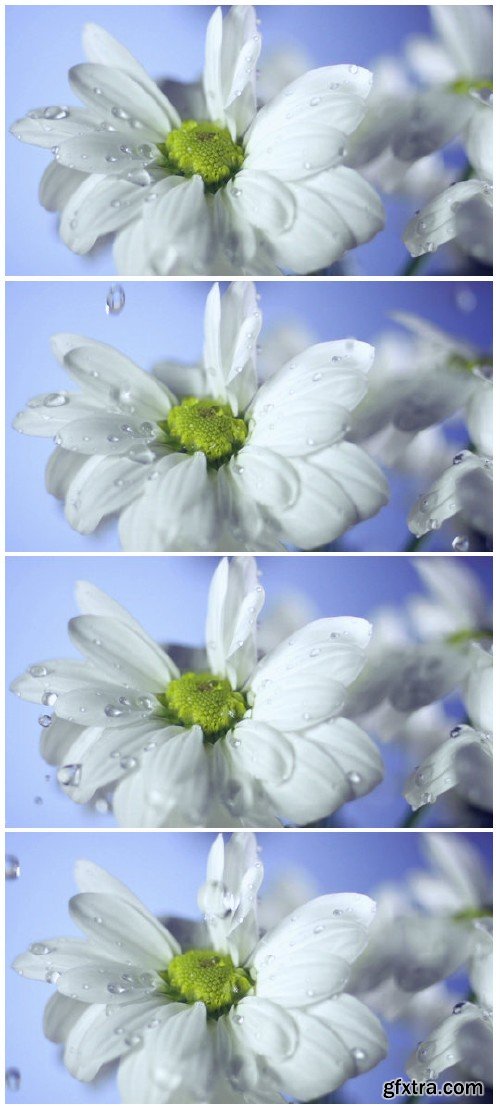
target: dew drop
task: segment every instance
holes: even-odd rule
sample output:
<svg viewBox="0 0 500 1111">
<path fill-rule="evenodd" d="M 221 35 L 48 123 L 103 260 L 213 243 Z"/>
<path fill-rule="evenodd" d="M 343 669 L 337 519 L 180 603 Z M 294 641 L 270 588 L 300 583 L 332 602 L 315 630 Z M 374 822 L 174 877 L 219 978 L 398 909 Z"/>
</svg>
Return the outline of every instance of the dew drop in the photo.
<svg viewBox="0 0 500 1111">
<path fill-rule="evenodd" d="M 29 947 L 29 952 L 37 956 L 48 956 L 54 950 L 48 946 L 44 943 L 40 942 L 34 942 Z"/>
<path fill-rule="evenodd" d="M 130 770 L 137 766 L 138 762 L 136 758 L 132 756 L 124 757 L 120 762 L 120 767 L 124 770 Z"/>
<path fill-rule="evenodd" d="M 59 768 L 57 772 L 57 779 L 60 784 L 64 786 L 78 786 L 81 780 L 82 764 L 69 764 Z"/>
<path fill-rule="evenodd" d="M 48 674 L 48 670 L 45 666 L 41 665 L 35 665 L 29 668 L 29 674 L 33 677 L 37 678 L 40 677 L 44 677 Z"/>
<path fill-rule="evenodd" d="M 58 696 L 57 693 L 51 691 L 47 691 L 42 694 L 41 700 L 42 704 L 50 707 L 54 705 L 57 701 Z"/>
<path fill-rule="evenodd" d="M 110 718 L 115 718 L 123 716 L 123 710 L 116 706 L 111 705 L 107 705 L 104 710 L 105 715 Z"/>
<path fill-rule="evenodd" d="M 453 539 L 452 543 L 452 547 L 454 551 L 465 552 L 469 550 L 470 545 L 469 540 L 466 536 L 462 536 L 458 535 Z"/>
<path fill-rule="evenodd" d="M 53 718 L 49 715 L 43 715 L 37 720 L 42 728 L 46 728 L 50 727 Z"/>
</svg>

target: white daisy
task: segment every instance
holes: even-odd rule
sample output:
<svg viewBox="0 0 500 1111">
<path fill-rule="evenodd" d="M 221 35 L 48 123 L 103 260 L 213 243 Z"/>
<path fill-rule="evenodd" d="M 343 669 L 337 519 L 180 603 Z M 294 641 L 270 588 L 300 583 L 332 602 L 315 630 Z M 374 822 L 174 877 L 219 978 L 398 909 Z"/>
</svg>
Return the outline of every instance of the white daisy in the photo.
<svg viewBox="0 0 500 1111">
<path fill-rule="evenodd" d="M 60 391 L 37 395 L 13 423 L 20 432 L 54 438 L 57 446 L 47 465 L 46 482 L 49 492 L 64 500 L 68 522 L 81 533 L 92 533 L 104 516 L 119 512 L 121 545 L 131 551 L 210 550 L 280 550 L 286 541 L 306 550 L 329 543 L 357 522 L 376 513 L 387 500 L 387 484 L 379 468 L 362 449 L 345 441 L 349 416 L 366 391 L 373 350 L 368 344 L 349 339 L 313 345 L 276 371 L 270 380 L 258 388 L 255 361 L 261 319 L 253 283 L 234 283 L 223 297 L 215 284 L 206 300 L 204 357 L 196 368 L 165 362 L 148 375 L 127 358 L 106 345 L 67 333 L 54 337 L 53 349 L 63 366 L 82 388 L 80 393 Z"/>
<path fill-rule="evenodd" d="M 311 70 L 294 81 L 257 112 L 255 89 L 255 70 L 261 43 L 252 6 L 233 7 L 224 21 L 219 7 L 208 22 L 203 88 L 189 91 L 188 118 L 172 104 L 132 55 L 104 29 L 89 23 L 82 37 L 89 62 L 72 68 L 68 77 L 73 90 L 86 106 L 82 109 L 57 105 L 33 110 L 11 128 L 20 140 L 51 149 L 55 157 L 42 179 L 40 195 L 43 206 L 61 213 L 60 234 L 68 248 L 85 255 L 101 236 L 116 232 L 115 257 L 120 274 L 219 274 L 278 273 L 280 268 L 305 273 L 329 266 L 349 249 L 372 238 L 384 225 L 383 209 L 377 195 L 358 173 L 343 164 L 347 138 L 363 117 L 372 75 L 353 64 Z M 187 91 L 174 89 L 174 100 L 184 107 Z"/>
<path fill-rule="evenodd" d="M 300 825 L 315 821 L 371 790 L 382 778 L 382 765 L 378 751 L 364 731 L 341 714 L 347 690 L 363 666 L 371 625 L 359 618 L 322 618 L 303 627 L 257 663 L 256 620 L 265 599 L 253 559 L 221 560 L 211 583 L 206 630 L 206 665 L 180 673 L 175 663 L 117 603 L 89 584 L 79 584 L 76 595 L 85 615 L 69 622 L 70 637 L 86 661 L 48 660 L 33 665 L 11 685 L 14 692 L 29 701 L 40 702 L 54 713 L 42 715 L 42 755 L 50 764 L 59 765 L 58 782 L 73 801 L 87 802 L 100 791 L 114 791 L 113 804 L 118 822 L 125 826 L 226 825 L 279 825 L 278 816 Z"/>
<path fill-rule="evenodd" d="M 29 978 L 47 980 L 58 988 L 46 1007 L 44 1026 L 46 1037 L 64 1045 L 64 1061 L 72 1076 L 90 1082 L 105 1063 L 119 1060 L 118 1081 L 123 1103 L 283 1103 L 283 1093 L 299 1101 L 316 1100 L 351 1078 L 374 1067 L 386 1053 L 386 1038 L 378 1021 L 367 1007 L 343 991 L 352 963 L 364 948 L 375 905 L 366 895 L 323 895 L 299 908 L 259 939 L 256 896 L 263 874 L 253 836 L 238 835 L 225 845 L 220 835 L 214 843 L 208 858 L 207 880 L 199 894 L 199 905 L 205 913 L 205 926 L 183 923 L 184 945 L 121 883 L 93 863 L 77 863 L 76 878 L 82 893 L 70 899 L 70 914 L 87 939 L 59 938 L 36 942 L 13 963 L 16 971 Z"/>
</svg>

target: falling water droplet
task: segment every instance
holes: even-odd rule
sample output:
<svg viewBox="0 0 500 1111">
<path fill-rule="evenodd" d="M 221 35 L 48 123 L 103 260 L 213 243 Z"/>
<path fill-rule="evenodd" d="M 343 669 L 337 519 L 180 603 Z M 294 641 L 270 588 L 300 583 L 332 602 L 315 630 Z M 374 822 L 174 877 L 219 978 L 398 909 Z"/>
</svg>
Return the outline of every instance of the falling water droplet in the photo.
<svg viewBox="0 0 500 1111">
<path fill-rule="evenodd" d="M 468 538 L 465 536 L 461 536 L 459 535 L 454 538 L 452 542 L 452 547 L 454 551 L 464 552 L 468 551 L 470 546 Z"/>
<path fill-rule="evenodd" d="M 10 854 L 6 854 L 5 859 L 5 880 L 14 880 L 19 878 L 21 874 L 21 869 L 19 859 L 14 855 Z"/>
<path fill-rule="evenodd" d="M 9 1091 L 16 1092 L 20 1089 L 21 1081 L 21 1072 L 16 1068 L 11 1067 L 6 1069 L 5 1076 L 5 1080 L 6 1086 Z"/>
<path fill-rule="evenodd" d="M 126 297 L 124 289 L 120 284 L 109 286 L 106 298 L 106 315 L 117 315 L 121 313 L 124 307 Z"/>
</svg>

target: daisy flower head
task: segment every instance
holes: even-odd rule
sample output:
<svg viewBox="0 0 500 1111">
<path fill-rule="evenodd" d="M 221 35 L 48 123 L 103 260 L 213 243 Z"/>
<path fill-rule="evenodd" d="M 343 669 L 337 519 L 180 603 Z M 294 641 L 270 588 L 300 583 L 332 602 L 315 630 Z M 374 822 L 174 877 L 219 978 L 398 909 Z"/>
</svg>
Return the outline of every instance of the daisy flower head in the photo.
<svg viewBox="0 0 500 1111">
<path fill-rule="evenodd" d="M 361 520 L 374 515 L 387 500 L 387 484 L 379 468 L 360 447 L 346 441 L 350 414 L 364 395 L 374 350 L 368 344 L 351 339 L 313 345 L 281 367 L 259 389 L 256 368 L 256 344 L 262 322 L 253 283 L 233 283 L 222 297 L 218 285 L 213 285 L 206 302 L 204 356 L 197 367 L 161 362 L 150 375 L 108 345 L 67 333 L 54 337 L 53 350 L 65 369 L 81 388 L 81 393 L 61 391 L 36 396 L 15 419 L 14 427 L 24 433 L 54 438 L 57 447 L 48 464 L 45 482 L 50 493 L 64 501 L 69 524 L 82 533 L 92 533 L 104 517 L 118 512 L 122 548 L 132 551 L 232 551 L 281 550 L 285 542 L 307 550 L 329 543 Z"/>
<path fill-rule="evenodd" d="M 252 557 L 221 561 L 211 582 L 206 627 L 206 654 L 194 653 L 183 672 L 120 605 L 91 585 L 79 583 L 76 594 L 84 615 L 69 622 L 70 637 L 85 661 L 51 659 L 33 665 L 11 685 L 14 692 L 25 700 L 43 703 L 41 756 L 57 768 L 58 782 L 69 797 L 80 804 L 110 794 L 118 823 L 131 827 L 280 825 L 280 819 L 301 825 L 320 819 L 345 803 L 369 792 L 382 778 L 381 756 L 365 732 L 341 713 L 349 687 L 363 667 L 371 626 L 359 618 L 323 618 L 309 623 L 258 660 L 256 620 L 265 598 Z"/>
<path fill-rule="evenodd" d="M 13 133 L 23 141 L 51 149 L 55 157 L 42 178 L 39 197 L 45 208 L 60 213 L 60 235 L 70 250 L 86 255 L 102 235 L 115 234 L 115 260 L 119 274 L 272 274 L 288 269 L 302 274 L 329 266 L 348 250 L 372 238 L 384 225 L 383 209 L 375 192 L 357 172 L 344 165 L 347 138 L 363 117 L 372 74 L 352 64 L 313 69 L 291 83 L 258 111 L 254 81 L 261 43 L 253 7 L 242 5 L 232 8 L 224 19 L 219 7 L 208 22 L 203 80 L 196 88 L 172 84 L 172 103 L 132 55 L 106 31 L 91 23 L 84 28 L 83 42 L 88 61 L 69 70 L 70 85 L 85 107 L 53 106 L 35 109 L 13 125 Z"/>
<path fill-rule="evenodd" d="M 45 1008 L 44 1031 L 49 1040 L 64 1044 L 64 1064 L 77 1080 L 92 1081 L 103 1065 L 118 1060 L 118 1085 L 123 1103 L 276 1103 L 313 1100 L 340 1086 L 344 1081 L 374 1067 L 386 1053 L 386 1039 L 379 1022 L 368 1008 L 344 990 L 352 963 L 365 946 L 375 907 L 371 899 L 359 894 L 322 895 L 300 907 L 263 936 L 259 936 L 257 895 L 264 874 L 253 835 L 239 835 L 225 843 L 219 834 L 209 853 L 206 880 L 199 893 L 199 905 L 205 914 L 203 923 L 173 920 L 172 932 L 150 913 L 126 886 L 96 865 L 82 860 L 76 867 L 76 879 L 82 893 L 72 898 L 68 910 L 86 939 L 59 938 L 35 943 L 13 963 L 16 971 L 28 978 L 46 980 L 58 988 Z"/>
</svg>

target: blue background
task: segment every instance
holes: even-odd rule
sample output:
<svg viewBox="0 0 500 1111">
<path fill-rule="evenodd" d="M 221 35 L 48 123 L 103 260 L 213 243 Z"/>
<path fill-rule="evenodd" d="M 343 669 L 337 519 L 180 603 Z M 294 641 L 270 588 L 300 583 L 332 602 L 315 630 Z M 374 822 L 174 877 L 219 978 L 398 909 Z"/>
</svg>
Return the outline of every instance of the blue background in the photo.
<svg viewBox="0 0 500 1111">
<path fill-rule="evenodd" d="M 24 6 L 7 8 L 7 124 L 11 124 L 31 109 L 46 104 L 77 103 L 67 84 L 67 69 L 84 60 L 81 39 L 82 26 L 88 19 L 97 21 L 124 43 L 155 78 L 171 77 L 185 81 L 197 80 L 203 65 L 205 31 L 213 6 L 157 6 L 82 7 L 78 6 L 44 7 Z M 401 54 L 405 38 L 410 34 L 430 31 L 429 13 L 425 5 L 303 7 L 257 6 L 264 40 L 262 60 L 284 47 L 295 46 L 309 54 L 312 67 L 350 62 L 369 68 L 379 54 Z M 7 143 L 7 272 L 11 274 L 47 274 L 98 275 L 115 273 L 109 244 L 98 247 L 93 255 L 81 257 L 70 252 L 58 238 L 56 217 L 42 209 L 37 199 L 39 179 L 51 156 L 49 152 L 21 143 L 9 135 Z M 419 202 L 386 199 L 387 227 L 375 240 L 348 255 L 348 264 L 361 274 L 399 273 L 410 259 L 400 235 Z M 439 253 L 432 268 L 442 265 Z"/>
<path fill-rule="evenodd" d="M 210 285 L 202 282 L 125 282 L 126 305 L 118 317 L 105 315 L 106 282 L 15 283 L 7 285 L 7 548 L 11 551 L 111 551 L 119 549 L 115 523 L 109 521 L 95 534 L 85 537 L 72 530 L 65 520 L 61 504 L 45 492 L 44 468 L 52 447 L 51 441 L 20 435 L 9 427 L 14 415 L 36 393 L 74 387 L 53 356 L 48 345 L 51 334 L 60 331 L 74 331 L 113 344 L 147 370 L 160 359 L 198 360 L 202 352 L 204 304 Z M 420 314 L 449 332 L 487 351 L 492 333 L 491 282 L 415 282 L 264 282 L 258 283 L 264 320 L 263 334 L 285 321 L 305 326 L 312 334 L 312 342 L 352 336 L 373 343 L 383 330 L 398 328 L 389 318 L 390 311 L 404 310 Z M 409 539 L 405 516 L 423 486 L 402 480 L 393 483 L 392 502 L 373 519 L 353 529 L 339 544 L 347 550 L 399 551 Z M 452 540 L 440 531 L 432 536 L 425 546 L 439 548 Z M 463 293 L 475 297 L 475 307 L 466 314 L 460 306 Z M 464 436 L 458 446 L 466 446 Z"/>
<path fill-rule="evenodd" d="M 218 560 L 210 557 L 88 557 L 51 559 L 25 556 L 7 558 L 7 684 L 33 664 L 52 657 L 80 658 L 67 637 L 66 622 L 77 613 L 73 587 L 77 579 L 88 579 L 121 602 L 158 642 L 203 645 L 208 586 Z M 258 560 L 267 602 L 261 617 L 272 613 L 273 604 L 290 592 L 299 592 L 309 600 L 315 616 L 351 615 L 368 618 L 382 605 L 402 605 L 407 597 L 423 590 L 412 562 L 408 557 L 267 557 Z M 17 827 L 55 827 L 114 826 L 112 815 L 99 815 L 94 809 L 73 804 L 57 786 L 54 772 L 38 754 L 39 718 L 44 709 L 8 694 L 7 703 L 7 825 Z M 389 827 L 400 824 L 408 809 L 401 792 L 402 783 L 409 771 L 407 759 L 396 745 L 381 748 L 387 774 L 381 784 L 365 798 L 345 806 L 335 818 L 343 825 Z M 491 559 L 487 557 L 464 557 L 479 579 L 488 598 L 491 594 Z M 431 808 L 431 824 L 436 823 L 435 811 Z M 44 800 L 36 805 L 36 796 Z"/>
<path fill-rule="evenodd" d="M 67 915 L 66 903 L 75 892 L 73 862 L 82 857 L 91 859 L 121 878 L 154 913 L 199 917 L 195 895 L 204 878 L 206 854 L 214 836 L 208 833 L 166 834 L 49 834 L 9 834 L 6 849 L 18 857 L 21 865 L 21 879 L 7 882 L 7 965 L 32 942 L 56 935 L 76 936 L 77 931 Z M 265 871 L 263 890 L 290 868 L 306 870 L 316 886 L 315 895 L 347 890 L 371 894 L 384 882 L 401 882 L 408 871 L 425 865 L 421 835 L 415 832 L 395 834 L 343 834 L 310 832 L 290 834 L 270 833 L 258 835 Z M 119 1103 L 112 1069 L 92 1086 L 74 1080 L 59 1061 L 59 1049 L 44 1039 L 42 1031 L 42 1011 L 53 989 L 44 983 L 24 980 L 11 971 L 7 973 L 8 1039 L 6 1065 L 20 1069 L 22 1080 L 18 1094 L 6 1093 L 9 1103 Z M 390 1031 L 390 1054 L 376 1069 L 343 1086 L 341 1102 L 379 1102 L 383 1080 L 405 1075 L 404 1066 L 417 1041 L 416 1031 L 395 1023 Z M 487 834 L 463 835 L 475 844 L 489 869 L 491 856 L 491 836 Z M 456 1001 L 462 997 L 465 985 L 460 977 L 455 980 Z"/>
</svg>

